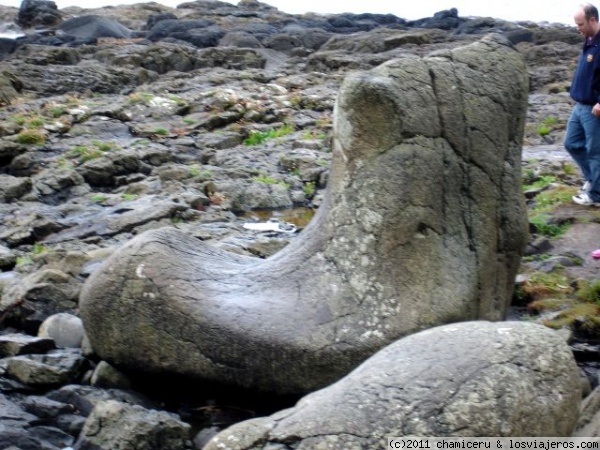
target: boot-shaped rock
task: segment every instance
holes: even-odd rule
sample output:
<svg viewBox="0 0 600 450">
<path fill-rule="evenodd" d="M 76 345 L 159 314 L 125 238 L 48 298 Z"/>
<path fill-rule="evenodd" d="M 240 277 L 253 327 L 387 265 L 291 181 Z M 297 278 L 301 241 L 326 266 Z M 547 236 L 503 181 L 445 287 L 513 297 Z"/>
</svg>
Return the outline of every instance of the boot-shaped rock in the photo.
<svg viewBox="0 0 600 450">
<path fill-rule="evenodd" d="M 411 57 L 390 61 L 370 71 L 348 75 L 340 90 L 334 113 L 333 160 L 325 201 L 307 228 L 283 250 L 266 260 L 224 252 L 171 227 L 152 231 L 137 236 L 113 254 L 85 283 L 80 300 L 80 312 L 92 347 L 102 359 L 124 370 L 179 375 L 281 393 L 306 393 L 334 382 L 387 344 L 409 334 L 441 324 L 475 319 L 504 320 L 513 290 L 516 271 L 527 240 L 527 221 L 520 180 L 521 148 L 528 92 L 527 70 L 519 52 L 500 36 L 490 35 L 473 44 L 420 58 Z"/>
</svg>

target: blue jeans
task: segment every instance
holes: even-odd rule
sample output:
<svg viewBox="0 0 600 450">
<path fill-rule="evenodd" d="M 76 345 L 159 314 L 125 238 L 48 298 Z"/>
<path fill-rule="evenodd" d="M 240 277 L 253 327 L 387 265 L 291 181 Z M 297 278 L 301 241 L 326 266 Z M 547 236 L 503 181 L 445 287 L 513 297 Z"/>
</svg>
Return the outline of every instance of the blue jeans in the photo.
<svg viewBox="0 0 600 450">
<path fill-rule="evenodd" d="M 579 167 L 585 180 L 591 182 L 591 187 L 588 194 L 594 202 L 600 202 L 600 118 L 591 114 L 592 105 L 588 105 L 576 103 L 572 110 L 570 117 L 567 124 L 567 129 L 564 141 L 564 146 L 575 162 Z"/>
</svg>

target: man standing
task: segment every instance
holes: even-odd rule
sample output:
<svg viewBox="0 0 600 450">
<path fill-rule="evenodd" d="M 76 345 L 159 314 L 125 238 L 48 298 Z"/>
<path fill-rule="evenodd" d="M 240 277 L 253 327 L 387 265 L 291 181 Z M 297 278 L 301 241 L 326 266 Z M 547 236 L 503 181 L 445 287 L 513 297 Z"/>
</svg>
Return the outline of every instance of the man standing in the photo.
<svg viewBox="0 0 600 450">
<path fill-rule="evenodd" d="M 582 51 L 574 75 L 570 90 L 570 94 L 575 103 L 568 121 L 564 146 L 581 170 L 585 183 L 579 193 L 572 198 L 574 202 L 583 205 L 600 206 L 600 32 L 600 25 L 598 17 L 598 9 L 590 4 L 585 4 L 578 9 L 574 16 L 575 23 L 579 31 L 585 38 Z"/>
</svg>

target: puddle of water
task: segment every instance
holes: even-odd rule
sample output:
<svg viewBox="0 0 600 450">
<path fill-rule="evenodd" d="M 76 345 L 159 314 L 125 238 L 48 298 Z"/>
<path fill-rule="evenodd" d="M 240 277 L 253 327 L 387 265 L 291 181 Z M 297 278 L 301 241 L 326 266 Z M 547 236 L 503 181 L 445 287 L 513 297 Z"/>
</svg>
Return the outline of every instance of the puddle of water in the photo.
<svg viewBox="0 0 600 450">
<path fill-rule="evenodd" d="M 305 207 L 297 207 L 284 210 L 254 210 L 240 215 L 239 217 L 245 220 L 255 222 L 266 222 L 272 219 L 293 224 L 300 229 L 306 227 L 316 212 L 316 209 Z"/>
<path fill-rule="evenodd" d="M 564 148 L 563 146 L 557 145 L 538 145 L 540 146 L 523 147 L 522 152 L 523 160 L 536 160 L 536 159 L 548 161 L 567 160 L 571 160 L 570 156 Z"/>
</svg>

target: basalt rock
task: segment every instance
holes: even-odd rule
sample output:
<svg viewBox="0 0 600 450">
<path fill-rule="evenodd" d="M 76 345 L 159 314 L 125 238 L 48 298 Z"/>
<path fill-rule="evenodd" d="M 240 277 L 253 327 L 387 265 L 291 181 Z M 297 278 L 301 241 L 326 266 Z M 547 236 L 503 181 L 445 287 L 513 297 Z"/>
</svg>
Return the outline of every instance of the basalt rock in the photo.
<svg viewBox="0 0 600 450">
<path fill-rule="evenodd" d="M 17 97 L 22 89 L 22 83 L 15 75 L 8 71 L 4 71 L 3 73 L 0 73 L 0 106 L 5 106 Z"/>
<path fill-rule="evenodd" d="M 118 39 L 128 38 L 132 35 L 130 30 L 116 21 L 109 18 L 95 15 L 85 15 L 66 20 L 60 25 L 59 29 L 66 34 L 72 36 L 85 42 L 95 42 L 98 38 L 107 37 Z"/>
<path fill-rule="evenodd" d="M 383 347 L 404 336 L 445 323 L 478 319 L 501 320 L 506 316 L 520 259 L 527 241 L 527 222 L 520 180 L 522 138 L 529 87 L 523 58 L 506 39 L 492 34 L 471 45 L 430 55 L 392 60 L 372 70 L 350 74 L 341 87 L 334 112 L 333 161 L 325 198 L 316 216 L 300 236 L 275 255 L 263 260 L 225 252 L 172 227 L 141 233 L 114 253 L 85 283 L 80 299 L 80 313 L 93 349 L 103 359 L 122 371 L 177 375 L 284 393 L 307 393 L 338 380 Z"/>
<path fill-rule="evenodd" d="M 341 380 L 328 387 L 304 397 L 295 407 L 264 417 L 241 422 L 218 434 L 203 450 L 253 450 L 277 448 L 277 444 L 285 442 L 287 448 L 330 449 L 385 449 L 390 436 L 570 436 L 579 415 L 580 393 L 578 369 L 570 349 L 558 333 L 540 325 L 524 322 L 509 322 L 495 323 L 476 321 L 437 327 L 404 338 L 383 349 Z"/>
<path fill-rule="evenodd" d="M 40 0 L 23 0 L 19 9 L 17 20 L 18 24 L 24 27 L 28 27 L 45 26 L 45 27 L 58 25 L 62 19 L 61 15 L 54 1 Z"/>
<path fill-rule="evenodd" d="M 74 447 L 79 450 L 92 450 L 116 448 L 127 449 L 144 449 L 159 448 L 163 450 L 177 450 L 185 448 L 189 433 L 190 425 L 180 421 L 177 415 L 162 411 L 149 410 L 137 405 L 132 405 L 112 400 L 98 404 L 90 414 Z"/>
</svg>

